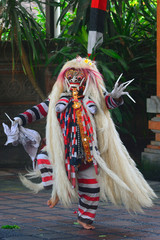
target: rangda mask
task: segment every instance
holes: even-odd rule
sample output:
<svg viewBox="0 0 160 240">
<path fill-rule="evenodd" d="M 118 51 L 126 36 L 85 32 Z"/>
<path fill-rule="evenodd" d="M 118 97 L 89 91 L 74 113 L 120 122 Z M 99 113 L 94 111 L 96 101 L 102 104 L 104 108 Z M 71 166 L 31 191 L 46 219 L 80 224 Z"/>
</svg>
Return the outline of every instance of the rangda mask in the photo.
<svg viewBox="0 0 160 240">
<path fill-rule="evenodd" d="M 69 69 L 65 72 L 65 80 L 69 90 L 72 90 L 73 88 L 77 88 L 78 91 L 81 90 L 83 91 L 85 88 L 87 77 L 84 72 L 84 71 L 80 69 L 71 68 Z"/>
</svg>

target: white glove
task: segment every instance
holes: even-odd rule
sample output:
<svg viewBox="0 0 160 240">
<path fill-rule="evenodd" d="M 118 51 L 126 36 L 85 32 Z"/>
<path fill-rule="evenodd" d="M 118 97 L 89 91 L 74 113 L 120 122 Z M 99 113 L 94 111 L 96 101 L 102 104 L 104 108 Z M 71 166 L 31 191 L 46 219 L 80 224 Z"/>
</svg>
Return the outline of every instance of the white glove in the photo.
<svg viewBox="0 0 160 240">
<path fill-rule="evenodd" d="M 116 82 L 114 86 L 114 88 L 111 93 L 111 97 L 115 99 L 117 99 L 121 97 L 123 95 L 127 95 L 135 104 L 135 100 L 130 96 L 128 92 L 124 92 L 124 91 L 126 88 L 134 79 L 128 81 L 119 85 L 119 81 L 122 76 L 122 74 L 121 74 Z"/>
<path fill-rule="evenodd" d="M 18 145 L 19 141 L 18 142 L 19 138 L 19 132 L 18 123 L 16 123 L 9 128 L 5 123 L 2 123 L 4 130 L 4 132 L 7 136 L 7 140 L 5 144 L 5 145 L 9 145 L 7 144 L 11 143 L 15 146 Z"/>
<path fill-rule="evenodd" d="M 22 119 L 18 117 L 15 117 L 13 123 L 13 125 L 17 123 L 18 123 L 19 126 L 22 126 L 23 124 Z"/>
<path fill-rule="evenodd" d="M 8 145 L 10 143 L 15 146 L 21 143 L 26 151 L 29 155 L 31 157 L 32 161 L 35 159 L 38 149 L 38 148 L 40 144 L 41 138 L 38 132 L 35 131 L 27 128 L 21 127 L 23 126 L 18 126 L 18 122 L 14 124 L 14 120 L 13 123 L 10 128 L 4 123 L 2 123 L 4 130 L 4 131 L 7 136 L 7 140 L 5 144 L 6 145 Z"/>
<path fill-rule="evenodd" d="M 11 122 L 11 128 L 10 128 L 4 123 L 2 123 L 3 127 L 4 127 L 4 131 L 7 136 L 7 140 L 5 144 L 5 145 L 9 145 L 7 144 L 11 143 L 15 146 L 19 144 L 17 143 L 21 143 L 26 151 L 29 155 L 31 158 L 33 162 L 35 158 L 40 144 L 41 138 L 38 132 L 35 131 L 21 126 L 18 125 L 22 125 L 22 121 L 19 117 L 15 117 L 14 120 L 14 121 L 9 117 L 7 113 L 5 113 L 5 114 Z M 34 162 L 33 163 L 34 165 Z"/>
</svg>

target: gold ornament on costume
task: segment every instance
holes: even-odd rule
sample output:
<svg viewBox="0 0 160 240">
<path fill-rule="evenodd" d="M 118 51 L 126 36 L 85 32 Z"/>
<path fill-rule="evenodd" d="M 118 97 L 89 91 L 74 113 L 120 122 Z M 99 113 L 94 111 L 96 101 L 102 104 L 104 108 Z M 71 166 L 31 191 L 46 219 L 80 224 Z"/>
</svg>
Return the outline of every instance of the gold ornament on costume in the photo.
<svg viewBox="0 0 160 240">
<path fill-rule="evenodd" d="M 72 91 L 72 95 L 74 99 L 73 106 L 74 109 L 76 109 L 80 108 L 81 104 L 78 99 L 78 92 L 77 88 L 73 88 Z"/>
<path fill-rule="evenodd" d="M 90 151 L 89 141 L 90 139 L 88 135 L 84 133 L 83 125 L 82 120 L 82 119 L 81 102 L 79 102 L 78 97 L 78 92 L 77 88 L 73 88 L 72 91 L 72 95 L 74 99 L 73 106 L 73 107 L 76 111 L 75 110 L 77 118 L 77 123 L 79 126 L 81 137 L 82 143 L 86 157 L 86 161 L 88 162 L 92 162 L 92 157 Z"/>
</svg>

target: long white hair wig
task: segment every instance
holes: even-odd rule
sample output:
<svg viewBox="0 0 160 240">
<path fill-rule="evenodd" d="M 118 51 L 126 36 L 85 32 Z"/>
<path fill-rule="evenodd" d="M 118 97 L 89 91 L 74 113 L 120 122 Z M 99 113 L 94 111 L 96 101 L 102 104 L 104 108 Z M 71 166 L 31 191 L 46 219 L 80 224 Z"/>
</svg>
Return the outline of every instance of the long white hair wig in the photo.
<svg viewBox="0 0 160 240">
<path fill-rule="evenodd" d="M 54 182 L 52 194 L 53 199 L 57 194 L 64 205 L 68 205 L 77 195 L 76 189 L 73 189 L 67 177 L 64 162 L 64 143 L 61 128 L 56 116 L 55 105 L 59 99 L 62 92 L 67 91 L 67 90 L 64 78 L 65 71 L 70 68 L 81 69 L 85 71 L 88 77 L 84 94 L 84 98 L 83 102 L 85 107 L 86 98 L 89 97 L 96 103 L 98 110 L 94 117 L 88 112 L 91 120 L 94 131 L 94 140 L 93 144 L 98 145 L 100 155 L 94 150 L 94 156 L 99 166 L 98 180 L 100 184 L 101 192 L 101 199 L 110 201 L 115 204 L 123 204 L 128 210 L 141 211 L 141 207 L 150 207 L 152 204 L 152 198 L 157 197 L 136 167 L 134 162 L 127 151 L 120 139 L 105 103 L 105 101 L 102 90 L 104 87 L 103 79 L 94 62 L 91 62 L 90 60 L 79 57 L 67 62 L 63 67 L 54 86 L 50 95 L 50 102 L 47 120 L 46 134 L 47 144 L 47 149 L 49 156 L 49 158 L 53 166 L 53 172 Z"/>
<path fill-rule="evenodd" d="M 97 108 L 97 112 L 94 117 L 88 112 L 92 124 L 94 135 L 93 148 L 94 149 L 94 145 L 98 147 L 100 153 L 99 155 L 95 149 L 93 155 L 94 159 L 97 161 L 99 168 L 99 173 L 97 177 L 100 185 L 101 200 L 108 200 L 117 205 L 123 204 L 128 211 L 142 211 L 142 207 L 148 207 L 152 206 L 152 199 L 156 196 L 142 175 L 136 167 L 135 163 L 121 141 L 119 135 L 111 118 L 108 110 L 106 106 L 102 90 L 105 86 L 101 75 L 97 68 L 95 63 L 87 59 L 79 57 L 67 62 L 62 69 L 53 88 L 49 97 L 50 99 L 49 109 L 47 118 L 46 135 L 47 150 L 49 157 L 49 159 L 53 167 L 53 176 L 54 180 L 52 192 L 52 196 L 53 200 L 57 194 L 63 205 L 67 206 L 75 199 L 77 198 L 77 189 L 73 189 L 71 184 L 67 177 L 65 166 L 65 162 L 64 143 L 61 128 L 56 115 L 55 106 L 60 97 L 63 92 L 67 92 L 67 87 L 64 76 L 66 71 L 71 68 L 80 69 L 84 71 L 87 76 L 87 80 L 84 95 L 83 104 L 86 105 L 87 97 L 90 97 L 96 104 Z"/>
</svg>

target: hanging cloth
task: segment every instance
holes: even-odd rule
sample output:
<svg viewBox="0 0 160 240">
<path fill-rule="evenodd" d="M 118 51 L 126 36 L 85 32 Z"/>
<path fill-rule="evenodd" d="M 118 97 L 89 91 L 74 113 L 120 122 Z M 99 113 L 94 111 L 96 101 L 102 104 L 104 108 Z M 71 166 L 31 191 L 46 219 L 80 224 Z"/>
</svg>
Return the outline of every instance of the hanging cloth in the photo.
<svg viewBox="0 0 160 240">
<path fill-rule="evenodd" d="M 96 47 L 101 44 L 103 43 L 103 36 L 104 26 L 106 11 L 107 4 L 107 0 L 92 0 L 91 4 L 90 17 L 90 22 L 88 38 L 88 56 L 90 56 L 91 55 L 93 50 L 95 51 Z"/>
</svg>

